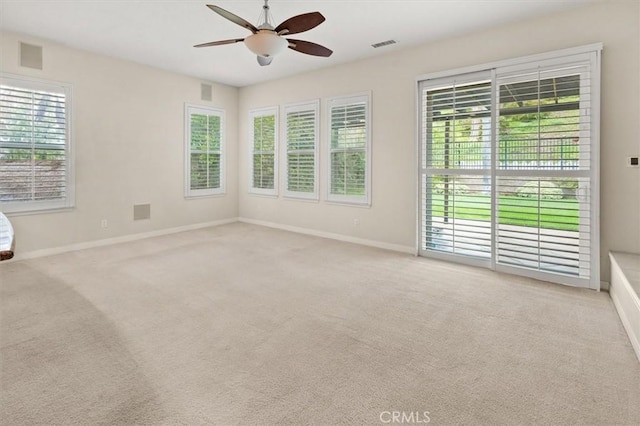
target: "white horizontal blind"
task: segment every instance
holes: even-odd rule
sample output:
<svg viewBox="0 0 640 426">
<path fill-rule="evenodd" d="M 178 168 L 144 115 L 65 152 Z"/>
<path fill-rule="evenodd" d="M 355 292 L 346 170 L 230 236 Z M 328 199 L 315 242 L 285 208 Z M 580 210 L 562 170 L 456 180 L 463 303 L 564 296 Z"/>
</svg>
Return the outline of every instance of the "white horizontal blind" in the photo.
<svg viewBox="0 0 640 426">
<path fill-rule="evenodd" d="M 285 107 L 286 162 L 285 195 L 292 197 L 317 199 L 317 149 L 318 133 L 317 129 L 318 113 L 318 102 Z"/>
<path fill-rule="evenodd" d="M 498 264 L 566 275 L 588 280 L 591 276 L 591 202 L 592 190 L 591 175 L 592 155 L 591 132 L 591 83 L 588 63 L 535 69 L 498 76 L 500 127 L 497 146 L 497 189 L 498 195 L 497 260 Z M 513 121 L 515 115 L 520 123 L 516 129 L 505 125 Z"/>
<path fill-rule="evenodd" d="M 579 47 L 574 54 L 563 51 L 516 60 L 478 72 L 460 73 L 425 80 L 419 83 L 420 107 L 420 254 L 487 266 L 498 270 L 582 287 L 599 288 L 599 229 L 598 220 L 599 198 L 599 81 L 600 63 L 599 46 L 592 46 L 590 51 Z"/>
<path fill-rule="evenodd" d="M 3 77 L 0 87 L 0 203 L 3 211 L 10 212 L 67 207 L 72 205 L 72 189 L 70 185 L 69 87 L 43 82 L 25 81 Z"/>
<path fill-rule="evenodd" d="M 491 87 L 486 75 L 479 75 L 470 80 L 443 79 L 421 87 L 422 99 L 421 118 L 423 131 L 422 200 L 421 250 L 436 253 L 446 253 L 482 259 L 490 259 L 492 246 L 491 231 Z"/>
<path fill-rule="evenodd" d="M 219 194 L 224 192 L 223 155 L 224 133 L 224 111 L 203 107 L 187 106 L 188 139 L 187 168 L 189 172 L 188 180 L 189 184 L 187 195 L 192 196 Z"/>
<path fill-rule="evenodd" d="M 591 214 L 588 207 L 591 193 L 589 179 L 571 177 L 555 178 L 521 175 L 498 177 L 499 222 L 497 241 L 497 262 L 501 264 L 586 278 L 590 277 L 590 259 L 591 249 L 589 228 L 591 224 Z"/>
<path fill-rule="evenodd" d="M 276 173 L 277 119 L 277 108 L 270 108 L 262 110 L 255 110 L 251 112 L 251 179 L 251 183 L 250 192 L 259 194 L 270 195 L 277 195 Z"/>
<path fill-rule="evenodd" d="M 328 200 L 333 201 L 352 203 L 369 204 L 370 137 L 369 130 L 369 95 L 333 99 L 329 100 L 330 139 L 329 148 L 329 189 Z"/>
</svg>

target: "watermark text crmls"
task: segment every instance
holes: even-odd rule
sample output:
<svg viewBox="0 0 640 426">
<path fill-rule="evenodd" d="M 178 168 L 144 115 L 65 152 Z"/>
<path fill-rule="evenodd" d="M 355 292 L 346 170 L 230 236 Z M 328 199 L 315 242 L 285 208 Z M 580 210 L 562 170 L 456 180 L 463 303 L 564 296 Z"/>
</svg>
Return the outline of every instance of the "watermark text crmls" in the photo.
<svg viewBox="0 0 640 426">
<path fill-rule="evenodd" d="M 425 424 L 430 423 L 430 411 L 382 411 L 379 417 L 381 422 L 387 424 Z"/>
</svg>

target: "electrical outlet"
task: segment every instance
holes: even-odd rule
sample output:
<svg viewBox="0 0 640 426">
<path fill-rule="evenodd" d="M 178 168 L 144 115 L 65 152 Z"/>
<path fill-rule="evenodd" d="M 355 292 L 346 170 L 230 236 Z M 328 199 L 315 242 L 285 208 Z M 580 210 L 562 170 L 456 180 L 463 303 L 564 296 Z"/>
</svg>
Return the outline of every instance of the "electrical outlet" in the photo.
<svg viewBox="0 0 640 426">
<path fill-rule="evenodd" d="M 360 223 L 359 219 L 353 219 L 353 226 L 355 227 L 359 226 Z"/>
<path fill-rule="evenodd" d="M 107 219 L 102 219 L 101 222 L 101 228 L 108 228 L 108 223 Z"/>
<path fill-rule="evenodd" d="M 632 156 L 627 158 L 627 166 L 630 167 L 640 167 L 639 161 L 639 157 L 637 156 Z"/>
</svg>

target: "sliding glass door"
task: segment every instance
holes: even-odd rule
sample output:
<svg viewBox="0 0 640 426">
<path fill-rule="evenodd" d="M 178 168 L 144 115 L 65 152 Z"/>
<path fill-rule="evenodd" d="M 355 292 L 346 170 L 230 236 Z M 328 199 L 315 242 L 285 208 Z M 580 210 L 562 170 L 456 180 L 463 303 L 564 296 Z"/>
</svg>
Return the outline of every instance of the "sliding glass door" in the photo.
<svg viewBox="0 0 640 426">
<path fill-rule="evenodd" d="M 425 249 L 435 253 L 459 256 L 487 262 L 491 257 L 491 223 L 492 218 L 491 191 L 492 186 L 491 165 L 491 102 L 492 86 L 489 72 L 458 77 L 450 81 L 444 81 L 442 86 L 438 85 L 423 89 L 422 132 L 425 136 L 423 146 L 422 185 L 423 189 L 422 206 L 422 240 L 425 244 Z"/>
<path fill-rule="evenodd" d="M 454 75 L 425 80 L 420 83 L 420 254 L 427 256 L 449 259 L 576 286 L 599 288 L 598 209 L 597 77 L 596 53 L 591 53 L 544 61 L 497 67 L 480 72 Z"/>
<path fill-rule="evenodd" d="M 580 278 L 591 276 L 591 201 L 593 188 L 591 182 L 592 145 L 591 140 L 591 85 L 588 65 L 569 65 L 526 71 L 516 70 L 512 72 L 504 71 L 497 80 L 499 127 L 497 142 L 496 190 L 498 194 L 497 263 L 501 265 L 520 267 Z"/>
</svg>

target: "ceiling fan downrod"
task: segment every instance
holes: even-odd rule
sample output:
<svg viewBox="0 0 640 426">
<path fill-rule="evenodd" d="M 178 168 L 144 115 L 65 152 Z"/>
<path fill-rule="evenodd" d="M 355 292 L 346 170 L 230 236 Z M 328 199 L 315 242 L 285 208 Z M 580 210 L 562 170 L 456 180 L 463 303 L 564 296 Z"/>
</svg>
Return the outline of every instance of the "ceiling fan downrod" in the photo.
<svg viewBox="0 0 640 426">
<path fill-rule="evenodd" d="M 263 23 L 258 26 L 259 29 L 266 29 L 273 30 L 274 28 L 273 24 L 271 23 L 273 20 L 270 12 L 270 8 L 268 4 L 268 0 L 264 0 L 263 10 L 259 19 Z"/>
</svg>

